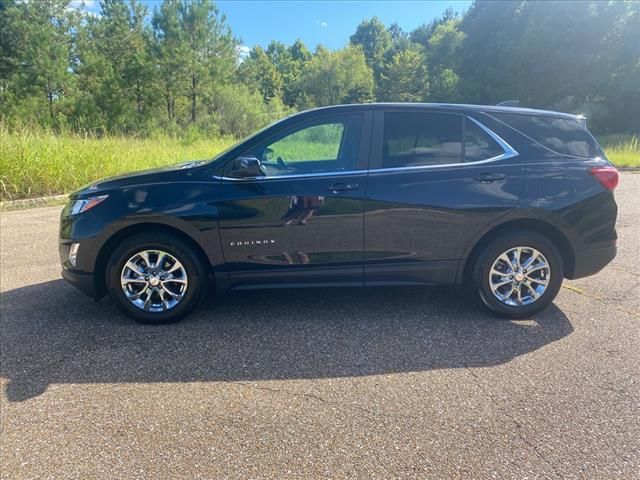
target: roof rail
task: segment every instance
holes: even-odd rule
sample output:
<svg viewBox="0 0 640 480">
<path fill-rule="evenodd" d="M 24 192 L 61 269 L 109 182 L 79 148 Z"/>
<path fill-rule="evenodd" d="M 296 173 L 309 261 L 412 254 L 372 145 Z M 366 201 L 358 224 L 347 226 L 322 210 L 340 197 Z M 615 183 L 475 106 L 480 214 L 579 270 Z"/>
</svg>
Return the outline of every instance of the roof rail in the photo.
<svg viewBox="0 0 640 480">
<path fill-rule="evenodd" d="M 506 100 L 508 101 L 504 101 L 496 105 L 499 106 L 513 107 L 517 107 L 520 105 L 520 101 L 518 100 Z"/>
</svg>

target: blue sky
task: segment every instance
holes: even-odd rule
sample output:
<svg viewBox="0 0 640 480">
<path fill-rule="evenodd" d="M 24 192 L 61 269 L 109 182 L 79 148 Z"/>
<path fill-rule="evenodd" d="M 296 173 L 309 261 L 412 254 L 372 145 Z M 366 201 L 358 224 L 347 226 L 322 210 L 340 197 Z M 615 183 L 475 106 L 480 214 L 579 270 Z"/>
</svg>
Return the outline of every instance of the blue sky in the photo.
<svg viewBox="0 0 640 480">
<path fill-rule="evenodd" d="M 450 6 L 459 11 L 467 10 L 472 0 L 428 1 L 349 1 L 295 1 L 220 0 L 216 2 L 220 10 L 227 16 L 227 20 L 234 34 L 241 39 L 243 45 L 251 47 L 255 45 L 265 46 L 272 40 L 278 40 L 286 44 L 290 44 L 300 37 L 311 50 L 319 43 L 333 49 L 342 48 L 346 43 L 360 21 L 377 15 L 387 26 L 396 21 L 405 31 L 410 31 L 419 25 L 439 16 Z M 97 13 L 99 9 L 98 0 L 84 0 L 86 10 Z M 146 0 L 150 13 L 161 0 Z M 81 5 L 83 0 L 73 0 L 73 6 Z"/>
</svg>

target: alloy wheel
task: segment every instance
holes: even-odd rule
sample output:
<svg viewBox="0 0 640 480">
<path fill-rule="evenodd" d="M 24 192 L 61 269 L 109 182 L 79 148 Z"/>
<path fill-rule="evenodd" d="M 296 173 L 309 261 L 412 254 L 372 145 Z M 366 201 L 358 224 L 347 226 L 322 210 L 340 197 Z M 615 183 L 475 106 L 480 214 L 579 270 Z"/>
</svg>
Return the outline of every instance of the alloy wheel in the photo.
<svg viewBox="0 0 640 480">
<path fill-rule="evenodd" d="M 523 246 L 517 246 L 509 249 L 498 256 L 489 271 L 489 285 L 494 296 L 503 304 L 516 307 L 530 305 L 539 299 L 545 292 L 549 284 L 551 272 L 549 263 L 543 254 L 535 248 Z"/>
<path fill-rule="evenodd" d="M 150 312 L 161 312 L 173 309 L 185 296 L 188 286 L 188 278 L 185 268 L 177 258 L 166 252 L 158 250 L 145 250 L 132 255 L 124 265 L 121 274 L 121 285 L 123 293 L 130 303 L 142 310 Z"/>
</svg>

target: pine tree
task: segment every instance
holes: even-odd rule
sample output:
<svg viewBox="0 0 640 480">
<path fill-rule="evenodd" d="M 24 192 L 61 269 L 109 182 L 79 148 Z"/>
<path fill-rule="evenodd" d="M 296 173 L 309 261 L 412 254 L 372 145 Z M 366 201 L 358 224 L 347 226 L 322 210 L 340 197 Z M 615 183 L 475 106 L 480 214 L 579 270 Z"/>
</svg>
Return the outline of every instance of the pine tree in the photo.
<svg viewBox="0 0 640 480">
<path fill-rule="evenodd" d="M 3 41 L 3 64 L 8 65 L 11 78 L 5 78 L 4 90 L 16 100 L 14 107 L 23 110 L 15 113 L 25 119 L 34 118 L 44 121 L 40 113 L 43 103 L 48 113 L 48 125 L 59 126 L 58 114 L 66 103 L 67 98 L 73 88 L 74 78 L 71 68 L 72 42 L 72 33 L 77 20 L 73 12 L 66 9 L 70 0 L 42 0 L 37 2 L 15 2 L 3 8 L 3 38 L 6 21 L 8 38 Z M 13 49 L 14 60 L 5 59 L 4 52 L 8 53 Z"/>
<path fill-rule="evenodd" d="M 213 94 L 215 82 L 229 82 L 234 72 L 237 57 L 236 50 L 238 43 L 226 24 L 226 20 L 211 0 L 191 0 L 179 2 L 175 0 L 164 0 L 160 10 L 154 15 L 153 22 L 155 41 L 155 50 L 162 88 L 167 104 L 167 111 L 169 118 L 176 118 L 175 101 L 179 95 L 187 100 L 188 119 L 192 123 L 196 123 L 200 108 L 208 102 Z"/>
</svg>

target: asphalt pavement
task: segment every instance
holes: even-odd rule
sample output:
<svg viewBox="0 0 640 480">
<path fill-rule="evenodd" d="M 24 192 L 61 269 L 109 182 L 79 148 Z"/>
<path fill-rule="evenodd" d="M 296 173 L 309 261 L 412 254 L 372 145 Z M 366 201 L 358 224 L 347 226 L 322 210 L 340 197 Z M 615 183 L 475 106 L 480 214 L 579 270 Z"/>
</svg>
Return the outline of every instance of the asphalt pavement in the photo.
<svg viewBox="0 0 640 480">
<path fill-rule="evenodd" d="M 640 174 L 624 173 L 617 191 L 619 252 L 613 263 L 594 277 L 565 283 L 554 305 L 539 315 L 523 321 L 496 320 L 475 303 L 450 288 L 356 288 L 239 292 L 211 299 L 185 322 L 161 327 L 141 326 L 123 317 L 107 299 L 95 303 L 60 279 L 57 246 L 59 206 L 0 213 L 0 396 L 1 402 L 0 477 L 4 479 L 177 478 L 314 478 L 464 478 L 531 479 L 535 478 L 640 479 Z"/>
</svg>

